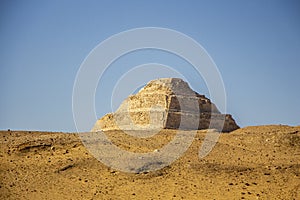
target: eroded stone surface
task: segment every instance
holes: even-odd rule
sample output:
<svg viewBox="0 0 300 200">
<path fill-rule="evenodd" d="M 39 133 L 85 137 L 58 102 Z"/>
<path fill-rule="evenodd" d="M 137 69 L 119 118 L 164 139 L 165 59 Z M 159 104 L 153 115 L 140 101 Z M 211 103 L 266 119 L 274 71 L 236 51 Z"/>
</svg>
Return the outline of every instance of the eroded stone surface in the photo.
<svg viewBox="0 0 300 200">
<path fill-rule="evenodd" d="M 183 129 L 192 130 L 214 128 L 227 132 L 240 128 L 235 122 L 231 115 L 227 114 L 221 114 L 217 108 L 208 98 L 193 91 L 186 82 L 178 78 L 161 78 L 163 79 L 152 80 L 136 94 L 130 96 L 125 100 L 123 102 L 115 113 L 110 113 L 98 120 L 91 131 L 110 130 L 132 130 L 155 129 L 160 129 L 164 128 L 171 129 Z"/>
</svg>

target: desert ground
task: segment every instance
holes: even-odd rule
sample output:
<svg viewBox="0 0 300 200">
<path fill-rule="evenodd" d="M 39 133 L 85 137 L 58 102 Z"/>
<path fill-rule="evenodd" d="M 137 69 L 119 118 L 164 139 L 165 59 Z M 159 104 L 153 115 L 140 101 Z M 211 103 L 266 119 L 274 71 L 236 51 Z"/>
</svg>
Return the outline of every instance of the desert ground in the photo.
<svg viewBox="0 0 300 200">
<path fill-rule="evenodd" d="M 77 134 L 29 131 L 0 131 L 0 147 L 0 199 L 134 199 L 290 199 L 300 199 L 300 126 L 296 127 L 281 125 L 261 126 L 245 127 L 229 133 L 222 133 L 216 145 L 207 157 L 199 159 L 198 152 L 206 134 L 205 130 L 198 131 L 193 143 L 185 154 L 169 166 L 159 170 L 147 173 L 127 173 L 112 169 L 103 164 L 93 157 L 86 148 Z M 111 140 L 121 148 L 134 152 L 150 152 L 163 146 L 176 134 L 176 130 L 164 130 L 149 139 L 142 139 L 129 136 L 119 131 L 111 131 L 107 133 Z"/>
</svg>

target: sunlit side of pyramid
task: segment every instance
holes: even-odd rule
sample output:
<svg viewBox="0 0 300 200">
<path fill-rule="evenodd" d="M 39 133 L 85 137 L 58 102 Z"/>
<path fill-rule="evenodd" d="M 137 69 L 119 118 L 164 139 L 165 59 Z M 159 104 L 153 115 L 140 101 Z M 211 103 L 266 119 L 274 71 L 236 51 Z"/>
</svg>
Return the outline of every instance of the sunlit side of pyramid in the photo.
<svg viewBox="0 0 300 200">
<path fill-rule="evenodd" d="M 187 83 L 181 79 L 177 78 L 161 78 L 163 79 L 152 80 L 136 94 L 130 96 L 124 100 L 116 112 L 107 114 L 96 122 L 91 131 L 95 132 L 100 130 L 104 131 L 111 130 L 138 130 L 161 129 L 181 129 L 192 130 L 213 128 L 222 126 L 222 132 L 229 132 L 239 128 L 230 114 L 221 114 L 215 105 L 207 98 L 203 95 L 201 95 L 191 89 Z"/>
</svg>

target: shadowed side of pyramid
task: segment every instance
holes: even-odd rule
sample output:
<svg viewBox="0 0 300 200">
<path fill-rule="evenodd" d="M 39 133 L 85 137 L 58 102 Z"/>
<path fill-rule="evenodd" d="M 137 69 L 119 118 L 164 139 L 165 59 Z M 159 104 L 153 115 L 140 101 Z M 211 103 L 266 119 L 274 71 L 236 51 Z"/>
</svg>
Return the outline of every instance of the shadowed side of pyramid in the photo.
<svg viewBox="0 0 300 200">
<path fill-rule="evenodd" d="M 124 100 L 116 112 L 107 114 L 96 122 L 91 131 L 95 132 L 100 130 L 104 131 L 109 130 L 139 130 L 162 129 L 181 129 L 190 130 L 205 129 L 217 127 L 222 127 L 222 132 L 229 132 L 239 128 L 230 114 L 221 114 L 215 105 L 207 98 L 203 95 L 201 95 L 191 89 L 187 83 L 181 79 L 177 78 L 161 78 L 163 79 L 152 80 L 136 94 L 130 96 Z"/>
</svg>

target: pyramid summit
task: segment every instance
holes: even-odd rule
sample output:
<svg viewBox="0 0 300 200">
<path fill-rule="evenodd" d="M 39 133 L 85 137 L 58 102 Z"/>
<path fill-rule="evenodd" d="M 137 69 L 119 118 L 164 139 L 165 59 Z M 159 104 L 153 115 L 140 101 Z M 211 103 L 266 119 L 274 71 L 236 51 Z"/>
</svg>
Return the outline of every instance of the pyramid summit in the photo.
<svg viewBox="0 0 300 200">
<path fill-rule="evenodd" d="M 179 78 L 160 78 L 162 79 L 152 80 L 135 95 L 131 95 L 124 100 L 116 112 L 107 114 L 97 121 L 91 131 L 93 132 L 111 130 L 138 130 L 161 129 L 173 129 L 196 130 L 222 127 L 222 132 L 229 132 L 238 129 L 239 127 L 230 114 L 221 114 L 216 105 L 203 95 L 201 95 L 194 91 L 189 87 L 188 83 Z"/>
</svg>

